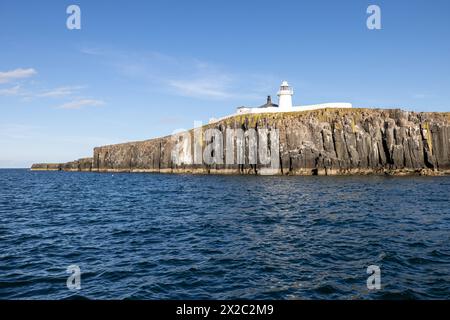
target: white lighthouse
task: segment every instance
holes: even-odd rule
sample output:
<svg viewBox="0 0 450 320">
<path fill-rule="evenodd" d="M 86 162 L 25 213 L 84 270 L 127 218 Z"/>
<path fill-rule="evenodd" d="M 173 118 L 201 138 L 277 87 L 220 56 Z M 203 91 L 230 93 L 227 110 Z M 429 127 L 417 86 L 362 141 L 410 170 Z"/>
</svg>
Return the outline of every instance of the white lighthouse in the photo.
<svg viewBox="0 0 450 320">
<path fill-rule="evenodd" d="M 279 98 L 279 103 L 278 103 L 280 111 L 287 111 L 292 109 L 292 100 L 293 90 L 289 85 L 287 81 L 283 81 L 277 94 Z"/>
</svg>

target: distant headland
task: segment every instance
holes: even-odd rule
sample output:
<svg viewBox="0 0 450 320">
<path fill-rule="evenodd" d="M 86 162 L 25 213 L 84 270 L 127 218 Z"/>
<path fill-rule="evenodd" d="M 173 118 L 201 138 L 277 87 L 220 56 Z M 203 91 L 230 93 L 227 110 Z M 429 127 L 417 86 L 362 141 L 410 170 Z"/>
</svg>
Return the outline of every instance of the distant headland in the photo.
<svg viewBox="0 0 450 320">
<path fill-rule="evenodd" d="M 278 91 L 278 105 L 273 103 L 269 96 L 266 104 L 256 108 L 240 107 L 235 114 L 219 119 L 211 119 L 209 124 L 189 131 L 155 139 L 98 147 L 94 148 L 93 156 L 66 163 L 55 163 L 33 164 L 31 170 L 113 172 L 147 172 L 170 173 L 303 175 L 337 175 L 370 174 L 407 175 L 411 174 L 434 175 L 450 174 L 450 112 L 411 112 L 398 109 L 370 109 L 354 108 L 348 103 L 330 103 L 308 106 L 292 106 L 293 91 L 285 80 Z"/>
</svg>

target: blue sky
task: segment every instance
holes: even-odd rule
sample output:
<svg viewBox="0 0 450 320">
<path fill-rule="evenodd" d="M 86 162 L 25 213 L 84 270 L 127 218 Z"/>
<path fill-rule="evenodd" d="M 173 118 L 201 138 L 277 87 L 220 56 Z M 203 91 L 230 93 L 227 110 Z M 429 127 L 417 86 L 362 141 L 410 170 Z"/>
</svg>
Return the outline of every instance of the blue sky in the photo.
<svg viewBox="0 0 450 320">
<path fill-rule="evenodd" d="M 28 167 L 34 162 L 63 162 L 91 155 L 93 146 L 146 139 L 172 133 L 176 129 L 192 127 L 195 120 L 207 122 L 209 118 L 232 114 L 238 105 L 261 105 L 268 94 L 275 95 L 281 80 L 287 79 L 295 89 L 294 104 L 310 104 L 335 101 L 350 102 L 356 107 L 397 107 L 417 111 L 450 111 L 450 0 L 376 1 L 353 0 L 331 1 L 232 1 L 228 0 L 202 1 L 120 1 L 39 1 L 1 0 L 0 8 L 0 167 Z M 381 7 L 382 30 L 368 30 L 366 26 L 367 8 L 371 3 Z M 81 7 L 81 30 L 67 30 L 66 25 L 66 9 L 71 3 Z"/>
</svg>

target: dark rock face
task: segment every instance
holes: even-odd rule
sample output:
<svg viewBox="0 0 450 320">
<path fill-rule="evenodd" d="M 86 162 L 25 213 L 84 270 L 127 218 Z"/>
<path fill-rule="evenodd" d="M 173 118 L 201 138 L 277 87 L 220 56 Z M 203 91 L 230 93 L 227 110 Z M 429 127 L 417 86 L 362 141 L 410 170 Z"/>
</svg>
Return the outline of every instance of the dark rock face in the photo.
<svg viewBox="0 0 450 320">
<path fill-rule="evenodd" d="M 66 163 L 55 163 L 45 164 L 47 163 L 39 164 L 33 164 L 31 168 L 31 170 L 40 171 L 38 170 L 49 171 L 91 171 L 92 169 L 92 162 L 93 158 L 83 158 L 78 160 Z"/>
<path fill-rule="evenodd" d="M 47 171 L 58 171 L 62 169 L 62 164 L 56 163 L 37 163 L 32 165 L 31 170 L 40 171 L 38 170 Z"/>
<path fill-rule="evenodd" d="M 203 127 L 203 130 L 214 128 L 225 136 L 228 129 L 242 129 L 246 134 L 253 129 L 260 133 L 263 129 L 278 130 L 279 138 L 278 150 L 279 162 L 275 174 L 309 175 L 380 174 L 431 174 L 450 173 L 450 113 L 419 113 L 396 110 L 362 109 L 324 109 L 312 111 L 272 114 L 258 114 L 237 116 Z M 226 150 L 231 148 L 236 150 L 238 146 L 224 143 L 225 151 L 220 155 L 221 159 L 212 164 L 198 163 L 186 160 L 193 157 L 195 146 L 193 129 L 186 134 L 191 140 L 182 151 L 185 161 L 174 162 L 173 154 L 177 144 L 186 137 L 171 136 L 150 140 L 99 147 L 95 148 L 93 158 L 82 159 L 64 164 L 34 164 L 32 170 L 106 171 L 129 172 L 210 173 L 231 174 L 259 174 L 263 166 L 249 162 L 249 150 L 245 151 L 245 164 L 226 164 L 225 158 Z M 202 152 L 210 141 L 206 141 L 203 133 L 201 144 Z"/>
</svg>

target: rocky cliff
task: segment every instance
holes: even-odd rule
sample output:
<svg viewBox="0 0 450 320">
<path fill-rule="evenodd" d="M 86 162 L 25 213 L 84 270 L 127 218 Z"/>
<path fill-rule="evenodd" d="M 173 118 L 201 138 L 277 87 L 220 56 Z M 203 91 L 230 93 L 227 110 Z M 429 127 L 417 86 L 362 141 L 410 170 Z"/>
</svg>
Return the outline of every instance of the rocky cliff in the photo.
<svg viewBox="0 0 450 320">
<path fill-rule="evenodd" d="M 93 157 L 62 164 L 33 164 L 32 170 L 98 171 L 103 172 L 152 172 L 175 173 L 260 174 L 265 166 L 251 160 L 251 151 L 245 150 L 241 161 L 229 164 L 225 159 L 228 150 L 238 151 L 239 146 L 234 138 L 230 140 L 223 138 L 224 152 L 213 150 L 212 155 L 215 161 L 207 164 L 202 162 L 195 161 L 195 150 L 199 147 L 202 153 L 216 138 L 204 134 L 209 128 L 226 135 L 227 130 L 240 129 L 244 134 L 244 143 L 248 141 L 248 133 L 253 132 L 260 133 L 266 130 L 277 130 L 276 143 L 269 145 L 268 152 L 276 156 L 277 165 L 272 173 L 276 174 L 303 175 L 387 174 L 450 174 L 450 113 L 418 113 L 398 110 L 364 109 L 324 109 L 312 111 L 287 113 L 246 115 L 236 116 L 202 127 L 199 144 L 192 143 L 200 129 L 190 131 L 184 135 L 169 136 L 150 140 L 98 147 L 94 149 Z"/>
</svg>

